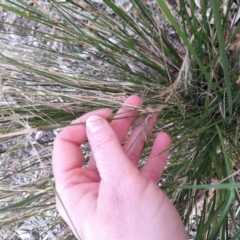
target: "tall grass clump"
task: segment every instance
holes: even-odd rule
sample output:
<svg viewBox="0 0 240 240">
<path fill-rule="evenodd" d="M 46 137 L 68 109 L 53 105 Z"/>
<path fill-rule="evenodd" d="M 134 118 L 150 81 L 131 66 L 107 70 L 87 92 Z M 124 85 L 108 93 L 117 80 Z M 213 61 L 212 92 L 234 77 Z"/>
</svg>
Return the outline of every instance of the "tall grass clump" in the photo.
<svg viewBox="0 0 240 240">
<path fill-rule="evenodd" d="M 153 107 L 159 115 L 155 133 L 161 130 L 169 133 L 172 139 L 171 154 L 164 176 L 160 183 L 161 187 L 171 199 L 180 213 L 191 239 L 240 239 L 240 213 L 239 182 L 240 178 L 239 149 L 240 98 L 239 23 L 240 13 L 238 1 L 230 0 L 226 1 L 212 0 L 167 1 L 157 0 L 150 2 L 142 0 L 118 1 L 107 0 L 97 1 L 64 0 L 60 1 L 44 0 L 3 0 L 0 4 L 1 9 L 4 14 L 0 23 L 0 56 L 0 84 L 1 94 L 0 123 L 1 143 L 0 177 L 1 219 L 2 235 L 31 219 L 44 219 L 45 232 L 50 232 L 54 235 L 56 227 L 64 227 L 54 209 L 54 182 L 51 170 L 51 154 L 52 142 L 57 132 L 77 117 L 91 110 L 108 107 L 116 111 L 127 95 L 136 94 L 141 96 L 145 105 L 140 111 L 144 114 L 148 114 L 144 107 L 149 105 Z M 52 135 L 45 141 L 34 140 L 40 133 Z M 71 239 L 67 230 L 61 232 L 57 239 Z M 150 152 L 148 143 L 144 150 L 142 158 Z"/>
</svg>

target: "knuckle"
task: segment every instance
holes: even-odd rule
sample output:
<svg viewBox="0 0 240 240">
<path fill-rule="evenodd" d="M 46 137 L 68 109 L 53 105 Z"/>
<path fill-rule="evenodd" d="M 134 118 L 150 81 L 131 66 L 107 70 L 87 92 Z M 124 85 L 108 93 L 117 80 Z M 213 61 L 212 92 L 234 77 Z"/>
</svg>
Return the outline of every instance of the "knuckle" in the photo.
<svg viewBox="0 0 240 240">
<path fill-rule="evenodd" d="M 103 153 L 111 151 L 113 145 L 115 145 L 116 141 L 116 140 L 113 135 L 109 134 L 107 134 L 103 136 L 102 135 L 100 139 L 95 139 L 95 142 L 93 151 L 96 153 Z"/>
<path fill-rule="evenodd" d="M 126 152 L 127 157 L 132 161 L 137 162 L 139 160 L 140 156 L 140 154 L 136 151 L 132 150 L 134 151 L 130 151 Z"/>
<path fill-rule="evenodd" d="M 144 175 L 148 177 L 148 179 L 157 180 L 158 179 L 159 181 L 160 177 L 159 175 L 156 171 L 148 169 L 146 169 L 148 170 L 144 169 Z"/>
</svg>

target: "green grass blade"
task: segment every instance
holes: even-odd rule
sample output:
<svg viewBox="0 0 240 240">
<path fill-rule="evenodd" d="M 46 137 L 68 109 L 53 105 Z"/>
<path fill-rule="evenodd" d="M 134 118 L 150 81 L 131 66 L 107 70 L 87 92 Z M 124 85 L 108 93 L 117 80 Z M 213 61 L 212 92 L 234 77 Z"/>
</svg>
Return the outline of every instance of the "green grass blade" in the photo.
<svg viewBox="0 0 240 240">
<path fill-rule="evenodd" d="M 222 26 L 222 21 L 219 9 L 221 9 L 217 0 L 211 0 L 212 10 L 214 18 L 214 22 L 216 29 L 220 51 L 221 61 L 224 74 L 224 80 L 226 88 L 227 96 L 227 102 L 229 109 L 229 115 L 232 116 L 233 111 L 232 96 L 232 92 L 231 88 L 232 88 L 230 79 L 228 66 L 229 66 L 228 60 L 227 57 L 226 48 L 224 40 L 225 39 Z"/>
<path fill-rule="evenodd" d="M 158 0 L 158 3 L 162 11 L 165 15 L 166 17 L 172 25 L 186 46 L 190 53 L 191 53 L 198 64 L 204 75 L 207 80 L 211 79 L 210 78 L 210 76 L 206 68 L 203 64 L 201 60 L 198 56 L 196 52 L 187 38 L 185 34 L 181 29 L 179 25 L 171 13 L 169 9 L 164 1 Z"/>
</svg>

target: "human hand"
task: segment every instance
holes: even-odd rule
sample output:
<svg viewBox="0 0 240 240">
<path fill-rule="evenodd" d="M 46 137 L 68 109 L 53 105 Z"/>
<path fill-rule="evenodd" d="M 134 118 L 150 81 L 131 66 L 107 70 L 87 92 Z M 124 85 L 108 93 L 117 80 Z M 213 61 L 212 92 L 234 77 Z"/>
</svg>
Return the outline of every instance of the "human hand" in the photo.
<svg viewBox="0 0 240 240">
<path fill-rule="evenodd" d="M 138 115 L 137 107 L 141 106 L 141 99 L 136 96 L 131 96 L 125 101 L 124 105 L 136 106 L 136 110 L 130 111 L 123 106 L 116 115 L 119 120 L 112 120 L 110 124 L 105 118 L 112 115 L 110 110 L 102 109 L 88 113 L 72 122 L 79 125 L 68 126 L 55 139 L 53 154 L 53 169 L 56 183 L 57 201 L 57 208 L 60 214 L 71 228 L 78 239 L 91 240 L 147 240 L 188 239 L 178 213 L 167 197 L 157 185 L 163 171 L 169 151 L 163 151 L 170 147 L 170 137 L 163 132 L 158 134 L 155 140 L 148 161 L 140 171 L 136 166 L 140 158 L 146 137 L 150 134 L 158 116 L 153 112 L 150 118 L 142 117 L 124 145 L 121 146 L 125 139 L 133 122 Z M 91 146 L 92 154 L 87 167 L 83 169 L 83 154 L 79 146 L 88 140 Z"/>
</svg>

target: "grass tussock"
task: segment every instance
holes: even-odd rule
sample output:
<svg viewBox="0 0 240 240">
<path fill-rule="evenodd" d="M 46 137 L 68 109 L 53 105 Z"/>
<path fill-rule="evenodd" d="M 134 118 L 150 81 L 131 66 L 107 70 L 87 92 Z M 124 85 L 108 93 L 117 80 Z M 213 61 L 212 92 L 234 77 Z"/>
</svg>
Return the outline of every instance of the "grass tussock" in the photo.
<svg viewBox="0 0 240 240">
<path fill-rule="evenodd" d="M 138 1 L 83 1 L 5 0 L 0 3 L 2 14 L 0 21 L 0 71 L 0 106 L 1 159 L 0 164 L 1 217 L 0 226 L 7 229 L 31 218 L 42 217 L 47 224 L 44 235 L 60 226 L 61 221 L 56 214 L 54 222 L 45 221 L 54 210 L 54 183 L 50 165 L 52 142 L 58 131 L 80 115 L 89 111 L 100 108 L 110 108 L 115 112 L 128 95 L 137 94 L 142 97 L 145 105 L 140 110 L 142 114 L 147 114 L 145 106 L 151 105 L 159 115 L 155 133 L 161 130 L 170 133 L 172 140 L 171 155 L 161 185 L 178 209 L 191 237 L 197 239 L 238 239 L 240 235 L 239 223 L 239 153 L 240 90 L 239 79 L 239 1 L 206 1 L 163 1 L 157 0 L 152 2 Z M 35 138 L 39 132 L 52 135 L 43 141 Z M 149 144 L 146 144 L 143 157 L 149 153 Z M 67 231 L 56 239 L 63 239 L 69 235 Z"/>
</svg>

